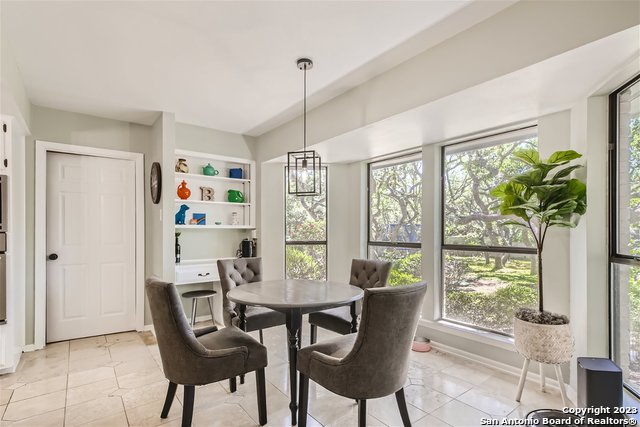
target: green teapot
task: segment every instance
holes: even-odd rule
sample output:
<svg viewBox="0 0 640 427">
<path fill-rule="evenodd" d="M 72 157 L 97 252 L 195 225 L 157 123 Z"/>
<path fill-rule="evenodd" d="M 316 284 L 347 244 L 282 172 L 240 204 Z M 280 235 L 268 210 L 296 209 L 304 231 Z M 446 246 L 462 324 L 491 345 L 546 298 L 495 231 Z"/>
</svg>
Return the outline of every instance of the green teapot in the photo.
<svg viewBox="0 0 640 427">
<path fill-rule="evenodd" d="M 242 203 L 245 201 L 245 197 L 243 193 L 241 191 L 237 190 L 228 190 L 228 200 L 229 202 L 238 203 Z"/>
<path fill-rule="evenodd" d="M 203 167 L 203 174 L 207 176 L 214 176 L 219 174 L 219 171 L 214 168 L 209 162 L 207 165 Z"/>
</svg>

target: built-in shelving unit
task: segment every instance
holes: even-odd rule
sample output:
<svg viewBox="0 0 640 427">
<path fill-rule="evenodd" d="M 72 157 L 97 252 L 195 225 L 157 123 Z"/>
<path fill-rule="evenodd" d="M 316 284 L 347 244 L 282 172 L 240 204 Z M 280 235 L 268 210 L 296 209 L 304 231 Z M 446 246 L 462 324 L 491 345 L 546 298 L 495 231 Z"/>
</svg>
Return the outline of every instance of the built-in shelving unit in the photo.
<svg viewBox="0 0 640 427">
<path fill-rule="evenodd" d="M 179 159 L 183 159 L 189 169 L 186 173 L 175 171 L 175 201 L 176 212 L 183 203 L 190 208 L 186 213 L 185 224 L 175 228 L 192 229 L 190 222 L 195 213 L 206 215 L 205 224 L 196 227 L 211 229 L 250 229 L 255 228 L 255 207 L 253 203 L 253 199 L 255 192 L 255 164 L 253 160 L 214 155 L 205 153 L 182 150 L 176 150 L 175 155 L 176 165 Z M 181 199 L 178 194 L 177 189 L 184 181 L 191 193 L 187 199 Z M 240 202 L 229 201 L 228 195 L 229 191 L 239 192 L 244 195 L 244 201 Z M 203 187 L 213 190 L 213 200 L 203 200 Z M 203 174 L 203 168 L 210 164 L 218 173 L 214 176 Z M 236 171 L 241 170 L 241 177 L 229 177 L 232 169 Z M 235 216 L 238 224 L 232 223 Z"/>
<path fill-rule="evenodd" d="M 175 150 L 175 164 L 182 158 L 189 169 L 187 173 L 174 171 L 174 188 L 164 191 L 172 191 L 176 213 L 183 204 L 189 208 L 185 214 L 185 224 L 175 224 L 175 231 L 180 233 L 181 252 L 183 256 L 180 263 L 175 263 L 175 284 L 182 285 L 215 282 L 219 280 L 216 260 L 235 257 L 241 240 L 251 237 L 250 231 L 255 229 L 255 164 L 254 160 L 220 156 L 206 153 L 181 150 Z M 180 199 L 177 189 L 184 180 L 191 193 L 187 199 Z M 229 190 L 240 191 L 244 196 L 244 202 L 229 201 L 228 194 Z M 206 214 L 205 224 L 190 224 L 194 214 Z M 207 187 L 213 190 L 213 200 L 203 200 L 203 193 L 200 187 Z M 219 173 L 216 175 L 204 175 L 203 168 L 209 164 Z M 238 169 L 243 170 L 240 177 L 230 177 L 230 169 L 234 169 L 237 176 Z M 214 290 L 220 286 L 216 282 Z M 237 224 L 232 223 L 235 216 Z M 185 252 L 191 255 L 185 257 Z"/>
</svg>

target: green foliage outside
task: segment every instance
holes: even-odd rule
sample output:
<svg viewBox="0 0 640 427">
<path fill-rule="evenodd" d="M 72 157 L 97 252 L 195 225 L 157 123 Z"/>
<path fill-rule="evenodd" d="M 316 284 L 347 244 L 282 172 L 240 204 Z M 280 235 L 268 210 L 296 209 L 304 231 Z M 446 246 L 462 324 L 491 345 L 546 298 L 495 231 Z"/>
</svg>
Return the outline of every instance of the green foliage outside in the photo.
<svg viewBox="0 0 640 427">
<path fill-rule="evenodd" d="M 444 167 L 444 243 L 451 245 L 468 245 L 477 247 L 476 251 L 443 251 L 443 268 L 444 290 L 442 310 L 444 318 L 508 334 L 512 333 L 514 311 L 520 306 L 535 306 L 537 299 L 536 283 L 537 277 L 537 262 L 533 256 L 525 256 L 507 253 L 483 252 L 482 246 L 504 247 L 506 252 L 510 247 L 522 247 L 535 248 L 535 243 L 529 232 L 521 227 L 510 225 L 499 225 L 507 218 L 495 210 L 496 202 L 489 192 L 508 177 L 524 173 L 526 166 L 511 156 L 519 150 L 537 150 L 537 139 L 534 134 L 518 140 L 508 140 L 468 149 L 453 146 L 446 148 Z"/>
<path fill-rule="evenodd" d="M 370 180 L 370 204 L 369 215 L 371 240 L 379 242 L 421 242 L 422 187 L 422 160 L 411 160 L 404 162 L 398 162 L 376 166 L 372 166 Z"/>
<path fill-rule="evenodd" d="M 492 263 L 482 256 L 457 255 L 446 254 L 445 281 L 445 296 L 444 313 L 447 318 L 508 334 L 513 334 L 513 312 L 520 307 L 535 307 L 537 303 L 536 276 L 531 274 L 531 260 L 517 259 L 511 259 L 501 269 L 496 271 Z"/>
<path fill-rule="evenodd" d="M 285 252 L 286 260 L 286 278 L 291 279 L 326 280 L 326 245 L 288 245 Z"/>
<path fill-rule="evenodd" d="M 621 217 L 619 221 L 621 239 L 619 251 L 640 257 L 640 117 L 634 117 L 629 122 L 629 130 L 630 134 L 628 152 L 628 170 L 619 172 L 628 175 L 628 179 L 621 180 L 620 190 L 621 196 L 628 196 L 629 200 L 628 210 L 623 206 L 619 207 Z M 629 341 L 631 350 L 629 371 L 630 369 L 629 381 L 635 385 L 636 390 L 640 390 L 640 267 L 628 267 L 629 324 Z M 625 331 L 621 331 L 624 338 Z M 621 288 L 621 292 L 626 291 Z"/>
<path fill-rule="evenodd" d="M 317 196 L 298 196 L 286 194 L 285 201 L 285 242 L 310 242 L 310 244 L 302 245 L 286 245 L 285 256 L 285 274 L 287 278 L 318 280 L 326 280 L 327 273 L 326 256 L 326 240 L 327 194 L 326 189 L 327 171 L 324 167 L 321 174 L 321 194 Z"/>
<path fill-rule="evenodd" d="M 393 248 L 375 248 L 373 258 L 392 262 L 392 269 L 389 276 L 388 285 L 393 286 L 405 285 L 415 283 L 421 281 L 421 262 L 422 258 L 420 250 L 407 254 L 407 250 L 401 250 Z"/>
</svg>

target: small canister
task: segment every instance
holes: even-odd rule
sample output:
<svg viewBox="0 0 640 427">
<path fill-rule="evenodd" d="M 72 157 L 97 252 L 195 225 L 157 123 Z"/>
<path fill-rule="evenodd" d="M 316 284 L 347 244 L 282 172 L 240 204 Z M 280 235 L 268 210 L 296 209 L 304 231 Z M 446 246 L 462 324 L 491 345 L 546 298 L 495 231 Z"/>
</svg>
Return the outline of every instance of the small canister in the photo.
<svg viewBox="0 0 640 427">
<path fill-rule="evenodd" d="M 230 178 L 241 179 L 243 178 L 243 169 L 241 168 L 230 168 L 229 171 L 229 176 Z"/>
</svg>

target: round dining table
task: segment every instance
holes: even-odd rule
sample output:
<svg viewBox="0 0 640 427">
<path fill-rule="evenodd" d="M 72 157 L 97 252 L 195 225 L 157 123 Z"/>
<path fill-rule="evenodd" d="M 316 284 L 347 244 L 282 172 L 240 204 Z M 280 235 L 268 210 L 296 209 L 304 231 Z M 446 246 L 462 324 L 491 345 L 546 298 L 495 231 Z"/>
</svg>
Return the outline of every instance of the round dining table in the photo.
<svg viewBox="0 0 640 427">
<path fill-rule="evenodd" d="M 277 280 L 254 282 L 236 286 L 227 293 L 227 298 L 238 304 L 239 320 L 239 328 L 244 330 L 245 324 L 245 311 L 247 305 L 266 307 L 284 313 L 286 317 L 286 321 L 290 375 L 290 395 L 291 425 L 297 425 L 297 352 L 300 347 L 300 332 L 303 314 L 344 305 L 351 304 L 352 332 L 357 330 L 357 317 L 355 307 L 355 302 L 363 297 L 364 292 L 361 288 L 343 283 L 327 281 L 292 279 L 285 280 Z"/>
</svg>

